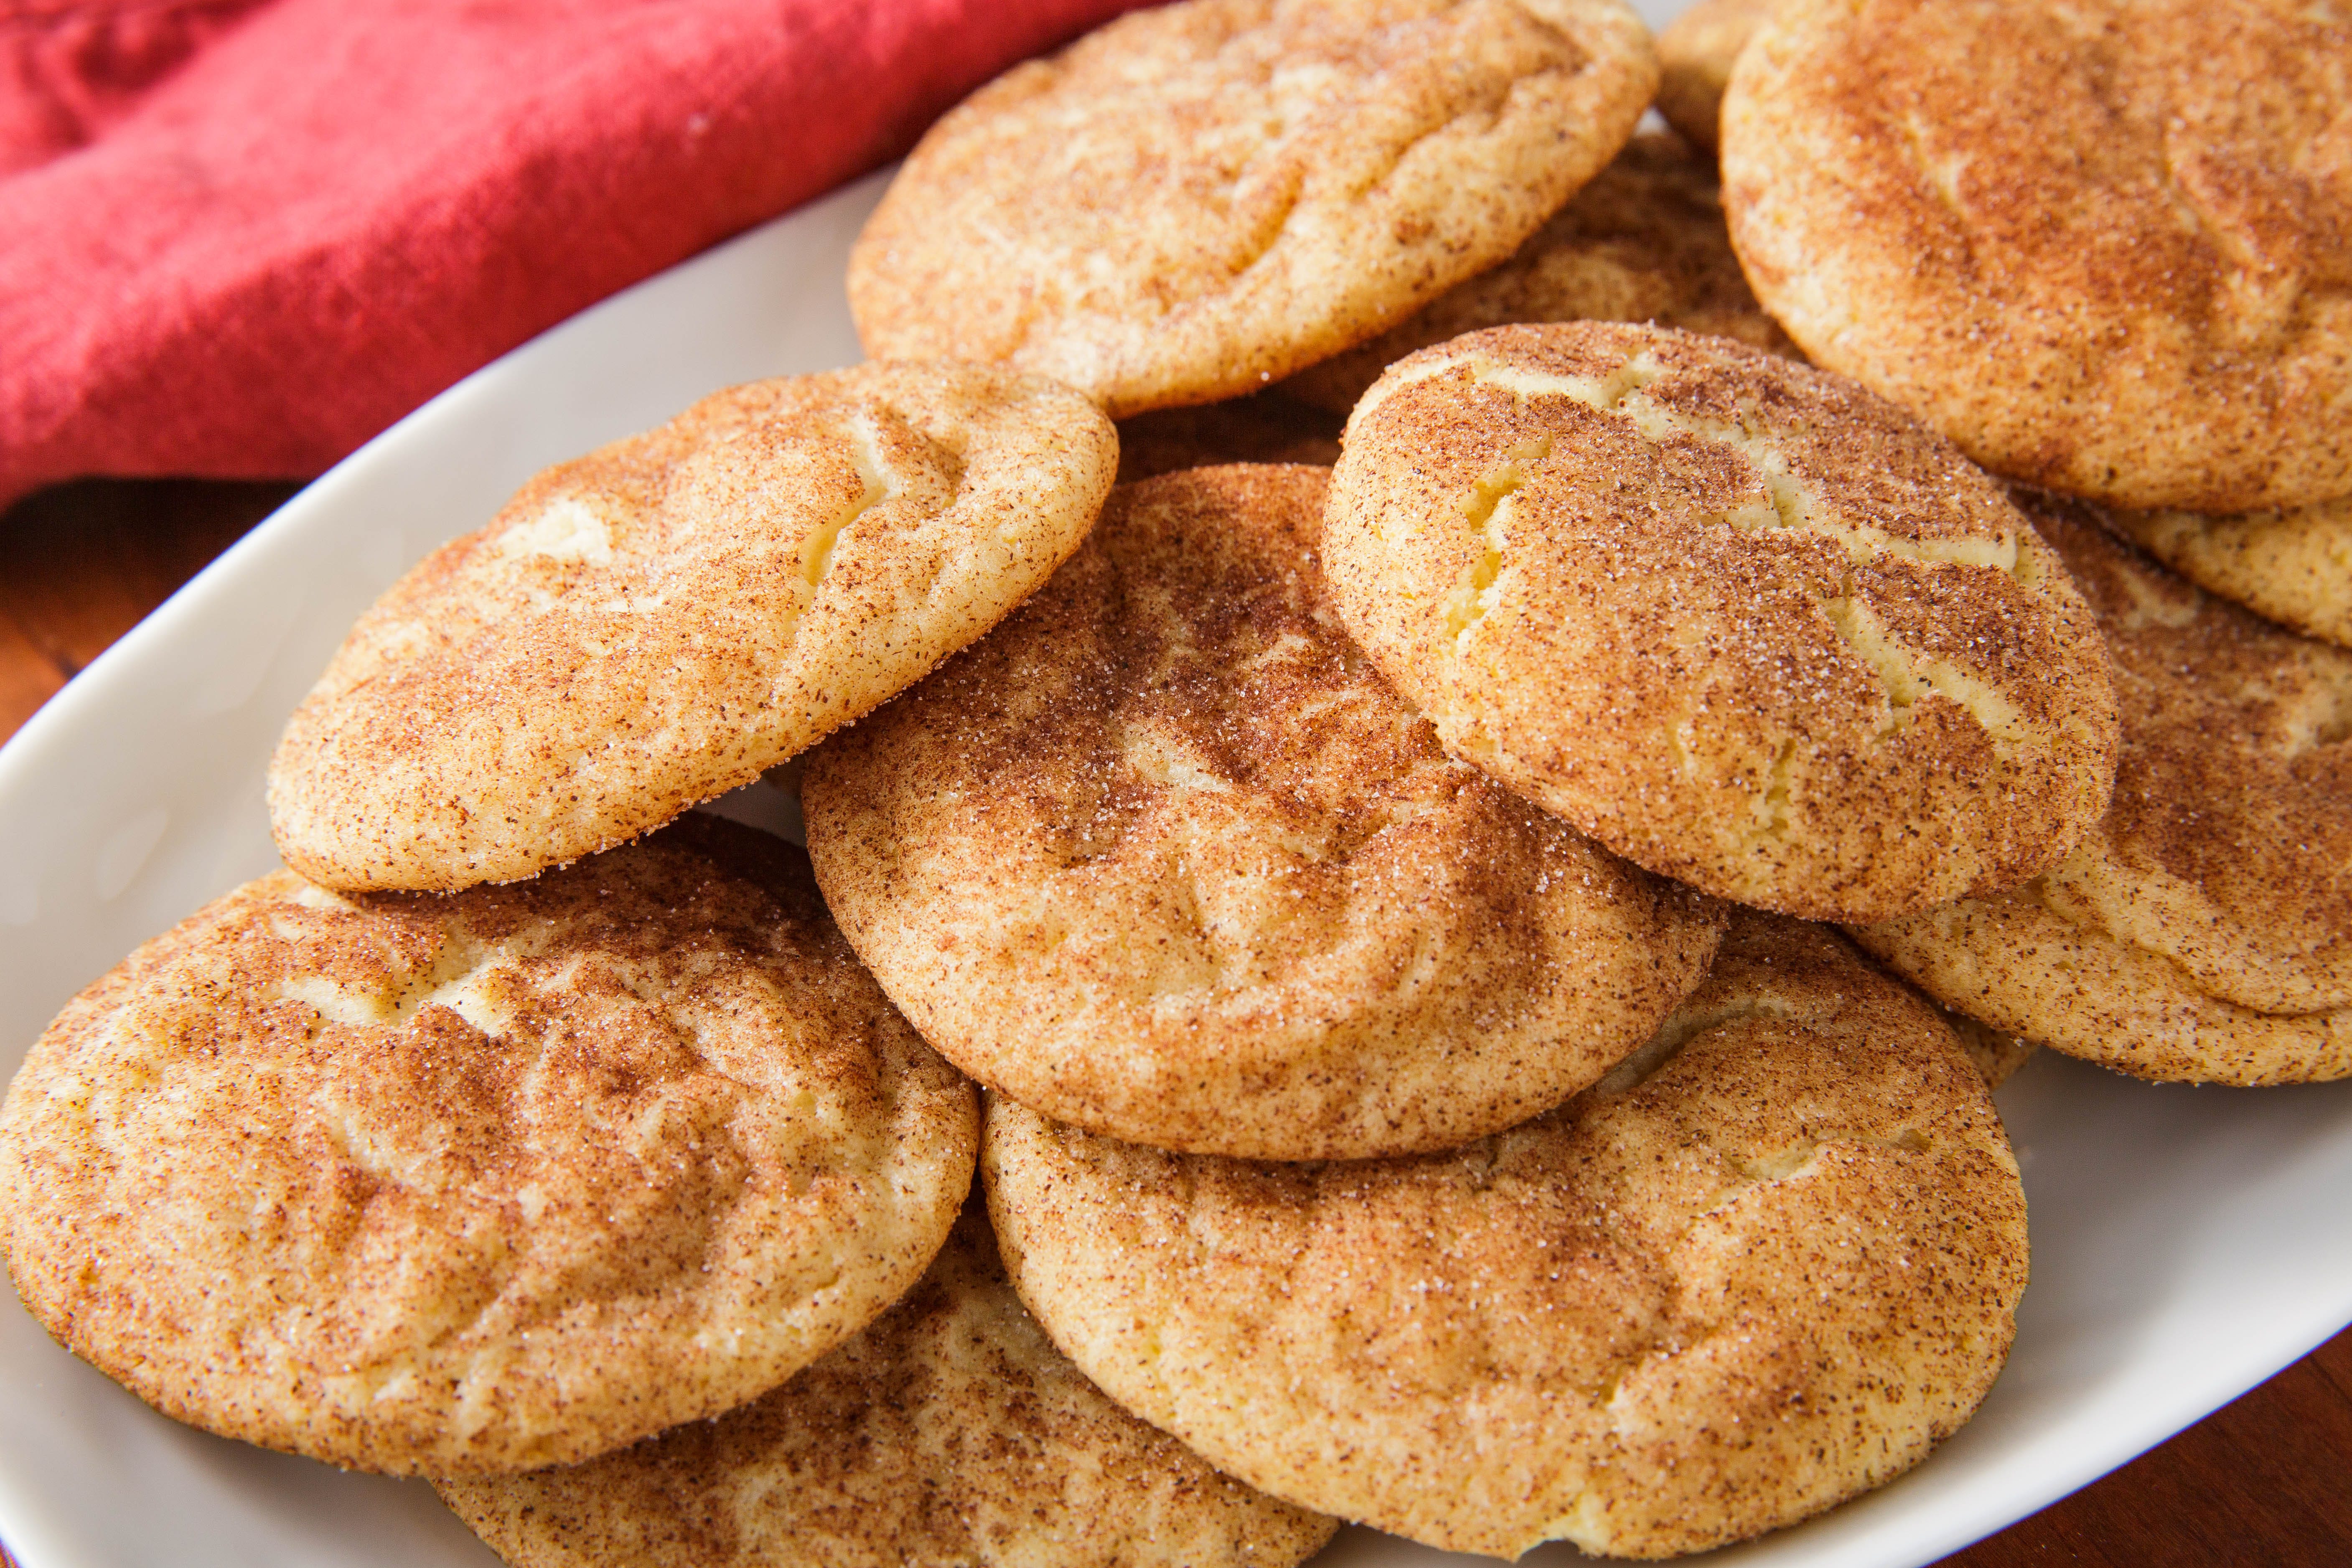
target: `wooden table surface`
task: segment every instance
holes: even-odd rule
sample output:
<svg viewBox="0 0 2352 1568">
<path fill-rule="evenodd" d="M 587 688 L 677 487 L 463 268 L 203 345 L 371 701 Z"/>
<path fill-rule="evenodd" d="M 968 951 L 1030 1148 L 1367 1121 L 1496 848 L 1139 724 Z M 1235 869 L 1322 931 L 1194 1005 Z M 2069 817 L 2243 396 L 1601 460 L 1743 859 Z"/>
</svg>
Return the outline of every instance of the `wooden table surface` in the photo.
<svg viewBox="0 0 2352 1568">
<path fill-rule="evenodd" d="M 2277 1568 L 2342 1568 L 2352 1563 L 2352 1329 L 2290 1369 L 2141 1458 L 2032 1518 L 1945 1561 L 1949 1568 L 2011 1568 L 2074 1563 L 2095 1568 L 2211 1568 L 2218 1564 L 2263 1564 Z M 292 486 L 182 481 L 88 481 L 39 492 L 0 516 L 0 738 L 11 733 L 47 699 L 177 586 L 291 493 Z"/>
</svg>

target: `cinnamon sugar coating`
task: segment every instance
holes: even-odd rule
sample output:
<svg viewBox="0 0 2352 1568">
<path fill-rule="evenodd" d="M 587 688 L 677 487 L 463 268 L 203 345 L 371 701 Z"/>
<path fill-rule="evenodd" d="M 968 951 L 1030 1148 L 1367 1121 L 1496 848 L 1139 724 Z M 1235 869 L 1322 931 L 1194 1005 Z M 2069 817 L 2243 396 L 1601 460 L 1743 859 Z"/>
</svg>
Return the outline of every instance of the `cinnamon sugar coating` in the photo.
<svg viewBox="0 0 2352 1568">
<path fill-rule="evenodd" d="M 2352 1076 L 2352 652 L 2291 634 L 2179 580 L 2060 502 L 2034 500 L 2033 515 L 2097 611 L 2113 658 L 2123 719 L 2114 803 L 2102 821 L 2066 858 L 2026 886 L 1993 900 L 1970 900 L 1854 932 L 1863 943 L 1948 1005 L 2000 1028 L 2148 1078 L 2249 1085 Z"/>
<path fill-rule="evenodd" d="M 1374 334 L 1467 276 L 1497 262 L 1616 153 L 1651 99 L 1656 69 L 1646 29 L 1622 0 L 1188 0 L 1125 16 L 1055 56 L 1015 68 L 940 119 L 908 158 L 851 252 L 850 306 L 869 354 L 1008 363 L 1080 388 L 1115 416 L 1239 396 Z"/>
<path fill-rule="evenodd" d="M 2000 488 L 1931 432 L 1853 384 L 1727 341 L 1609 322 L 1496 328 L 1417 353 L 1391 367 L 1352 415 L 1332 486 L 1326 540 L 1332 591 L 1344 620 L 1373 660 L 1433 721 L 1446 748 L 1637 863 L 1736 900 L 1814 918 L 1875 919 L 2024 880 L 2059 858 L 2104 811 L 2113 768 L 2115 703 L 2095 623 L 2063 569 Z"/>
<path fill-rule="evenodd" d="M 2109 525 L 2196 584 L 2300 633 L 2352 648 L 2352 494 L 2336 500 L 2295 508 L 2221 516 L 2171 510 L 2152 512 L 2112 511 L 2105 517 Z"/>
<path fill-rule="evenodd" d="M 828 900 L 856 948 L 929 1040 L 982 1081 L 1060 1119 L 1157 1146 L 1274 1158 L 1332 1158 L 1446 1147 L 1528 1118 L 1591 1083 L 1640 1043 L 1703 973 L 1724 917 L 1713 902 L 1637 870 L 1452 758 L 1348 639 L 1324 597 L 1316 545 L 1327 475 L 1311 468 L 1233 466 L 1171 475 L 1118 490 L 1081 552 L 1004 626 L 907 696 L 817 751 L 803 783 L 810 845 Z"/>
<path fill-rule="evenodd" d="M 779 1388 L 711 1423 L 691 1424 L 584 1465 L 471 1481 L 436 1481 L 443 1500 L 513 1568 L 1292 1568 L 1328 1542 L 1337 1522 L 1255 1492 L 1113 1404 L 1054 1348 L 1013 1292 L 977 1194 L 946 1246 L 917 1287 L 866 1330 Z"/>
<path fill-rule="evenodd" d="M 446 889 L 520 879 L 630 838 L 745 783 L 888 698 L 993 624 L 1046 577 L 1084 536 L 1112 482 L 1118 445 L 1111 426 L 1074 392 L 995 368 L 869 363 L 852 370 L 753 384 L 712 395 L 660 428 L 541 472 L 486 527 L 430 554 L 364 615 L 289 722 L 269 770 L 271 826 L 289 867 L 340 889 Z"/>
<path fill-rule="evenodd" d="M 1988 468 L 2040 486 L 2125 506 L 2223 513 L 2297 506 L 2352 494 L 2352 13 L 2300 0 L 2053 0 L 2029 5 L 1914 0 L 1786 0 L 1740 54 L 1722 109 L 1724 195 L 1735 245 L 1759 297 L 1815 363 L 1852 376 L 1921 416 Z"/>
<path fill-rule="evenodd" d="M 1507 324 L 1588 319 L 1649 322 L 1695 332 L 1725 335 L 1772 352 L 1795 355 L 1794 345 L 1756 302 L 1730 247 L 1713 168 L 1669 134 L 1641 134 L 1503 263 L 1458 285 L 1412 317 L 1364 344 L 1307 369 L 1282 384 L 1285 391 L 1326 408 L 1347 412 L 1390 363 L 1412 352 L 1480 328 Z"/>
<path fill-rule="evenodd" d="M 68 1348 L 169 1415 L 224 1435 L 354 1468 L 408 1474 L 499 1473 L 583 1458 L 753 1398 L 864 1326 L 921 1275 L 968 1191 L 978 1128 L 972 1090 L 897 1016 L 827 920 L 799 851 L 734 826 L 696 816 L 650 839 L 512 889 L 341 899 L 283 871 L 245 886 L 146 945 L 71 1003 L 33 1048 L 0 1110 L 0 1241 L 25 1305 Z"/>
<path fill-rule="evenodd" d="M 1057 1344 L 1113 1396 L 1231 1472 L 1276 1495 L 1451 1550 L 1512 1557 L 1548 1539 L 1614 1556 L 1657 1557 L 1703 1550 L 1793 1522 L 1906 1470 L 1972 1413 L 2006 1357 L 2027 1265 L 2024 1204 L 2016 1166 L 1984 1084 L 1935 1011 L 1818 928 L 1740 910 L 1706 982 L 1625 1068 L 1554 1113 L 1456 1151 L 1406 1159 L 1297 1166 L 1160 1153 L 1056 1125 L 993 1095 L 985 1118 L 982 1170 L 1013 1283 Z"/>
</svg>

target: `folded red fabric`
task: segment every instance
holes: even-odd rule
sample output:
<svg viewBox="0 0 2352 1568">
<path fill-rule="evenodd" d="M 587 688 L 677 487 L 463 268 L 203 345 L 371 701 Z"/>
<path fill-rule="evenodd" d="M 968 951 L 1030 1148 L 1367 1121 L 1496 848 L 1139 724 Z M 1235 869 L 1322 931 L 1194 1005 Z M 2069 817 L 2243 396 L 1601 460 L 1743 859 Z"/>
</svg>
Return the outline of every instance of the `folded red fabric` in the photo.
<svg viewBox="0 0 2352 1568">
<path fill-rule="evenodd" d="M 120 0 L 106 4 L 0 0 L 0 504 L 41 483 L 83 474 L 294 477 L 314 473 L 468 370 L 598 299 L 895 156 L 942 109 L 1008 65 L 1137 4 L 1138 0 Z"/>
</svg>

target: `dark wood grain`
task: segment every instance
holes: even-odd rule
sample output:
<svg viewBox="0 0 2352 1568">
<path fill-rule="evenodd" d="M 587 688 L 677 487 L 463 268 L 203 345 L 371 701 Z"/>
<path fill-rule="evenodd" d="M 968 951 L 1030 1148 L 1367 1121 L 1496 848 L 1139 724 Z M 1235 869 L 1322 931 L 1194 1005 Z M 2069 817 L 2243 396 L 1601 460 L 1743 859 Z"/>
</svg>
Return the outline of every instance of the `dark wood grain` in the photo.
<svg viewBox="0 0 2352 1568">
<path fill-rule="evenodd" d="M 2058 1563 L 2095 1568 L 2205 1568 L 2245 1563 L 2278 1568 L 2342 1568 L 2352 1563 L 2352 1330 L 2273 1379 L 2139 1459 L 2022 1522 L 1946 1560 L 1946 1568 L 2041 1568 Z M 0 738 L 14 731 L 79 669 L 292 491 L 290 487 L 173 481 L 88 481 L 33 495 L 0 517 Z"/>
<path fill-rule="evenodd" d="M 2352 1562 L 2352 1331 L 2347 1331 L 2263 1385 L 2130 1464 L 2020 1523 L 1945 1561 L 1945 1568 L 2042 1568 L 2045 1564 L 2077 1563 L 2086 1568 L 2217 1568 L 2245 1563 L 2281 1568 L 2342 1568 Z"/>
<path fill-rule="evenodd" d="M 184 480 L 121 481 L 89 480 L 36 492 L 0 515 L 0 738 L 11 733 L 56 690 L 209 562 L 293 493 L 289 484 L 235 484 Z"/>
</svg>

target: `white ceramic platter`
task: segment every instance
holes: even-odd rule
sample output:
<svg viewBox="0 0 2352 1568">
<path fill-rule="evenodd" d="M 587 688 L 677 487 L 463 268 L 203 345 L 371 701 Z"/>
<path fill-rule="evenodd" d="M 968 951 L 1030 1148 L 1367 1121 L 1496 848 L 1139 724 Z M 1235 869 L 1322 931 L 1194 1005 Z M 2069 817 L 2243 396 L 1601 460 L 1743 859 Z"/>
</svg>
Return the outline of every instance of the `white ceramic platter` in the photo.
<svg viewBox="0 0 2352 1568">
<path fill-rule="evenodd" d="M 58 1006 L 140 942 L 239 882 L 275 867 L 263 809 L 262 770 L 279 727 L 359 611 L 428 547 L 479 524 L 533 470 L 658 422 L 719 385 L 857 359 L 840 281 L 847 245 L 880 190 L 878 178 L 854 186 L 617 297 L 520 349 L 435 400 L 298 496 L 78 678 L 0 752 L 0 1076 L 8 1075 Z M 1924 1466 L 1891 1487 L 1799 1529 L 1717 1555 L 1713 1563 L 1887 1568 L 1928 1563 L 2082 1485 L 2267 1377 L 2352 1318 L 2352 1085 L 2267 1091 L 2153 1088 L 2047 1056 L 2030 1064 L 1999 1097 L 2024 1167 L 2035 1256 L 2014 1355 L 1979 1416 Z M 162 1418 L 60 1351 L 11 1299 L 0 1307 L 0 1537 L 27 1568 L 496 1568 L 422 1484 L 354 1476 L 203 1435 Z M 1470 1561 L 1351 1530 L 1320 1561 L 1326 1568 L 1393 1568 Z M 1563 1563 L 1576 1554 L 1553 1546 L 1528 1561 Z"/>
</svg>

